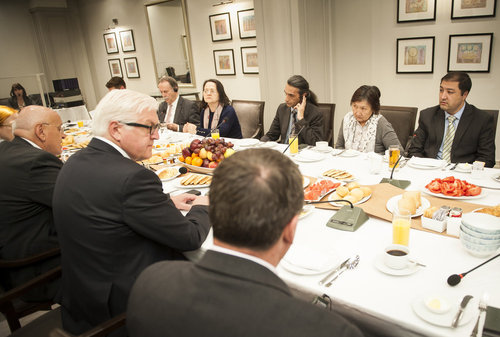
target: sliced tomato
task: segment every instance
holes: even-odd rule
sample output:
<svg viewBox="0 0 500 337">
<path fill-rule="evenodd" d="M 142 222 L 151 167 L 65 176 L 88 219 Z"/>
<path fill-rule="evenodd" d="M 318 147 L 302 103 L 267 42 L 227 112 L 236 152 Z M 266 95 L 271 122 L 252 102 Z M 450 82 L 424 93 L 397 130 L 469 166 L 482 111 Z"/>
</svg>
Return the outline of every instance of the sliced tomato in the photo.
<svg viewBox="0 0 500 337">
<path fill-rule="evenodd" d="M 431 192 L 436 193 L 440 193 L 441 191 L 441 189 L 440 182 L 433 180 L 432 182 L 427 185 L 426 184 L 426 188 L 430 190 Z"/>
<path fill-rule="evenodd" d="M 472 187 L 469 187 L 469 188 L 466 195 L 469 196 L 476 196 L 480 194 L 482 189 L 480 187 L 473 185 L 469 185 Z"/>
</svg>

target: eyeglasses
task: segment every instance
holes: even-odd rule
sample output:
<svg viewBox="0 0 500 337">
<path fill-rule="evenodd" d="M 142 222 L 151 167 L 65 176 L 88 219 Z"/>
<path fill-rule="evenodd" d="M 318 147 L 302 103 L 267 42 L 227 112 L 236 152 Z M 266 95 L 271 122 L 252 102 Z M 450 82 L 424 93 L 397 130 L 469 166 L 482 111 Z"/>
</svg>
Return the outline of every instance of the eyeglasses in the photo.
<svg viewBox="0 0 500 337">
<path fill-rule="evenodd" d="M 132 122 L 125 122 L 119 121 L 119 123 L 129 126 L 138 127 L 149 129 L 150 136 L 151 135 L 152 135 L 157 131 L 158 131 L 161 125 L 160 124 L 160 123 L 152 125 L 148 125 Z"/>
<path fill-rule="evenodd" d="M 40 123 L 43 125 L 55 126 L 58 130 L 60 132 L 62 132 L 62 125 L 56 125 L 48 123 Z"/>
</svg>

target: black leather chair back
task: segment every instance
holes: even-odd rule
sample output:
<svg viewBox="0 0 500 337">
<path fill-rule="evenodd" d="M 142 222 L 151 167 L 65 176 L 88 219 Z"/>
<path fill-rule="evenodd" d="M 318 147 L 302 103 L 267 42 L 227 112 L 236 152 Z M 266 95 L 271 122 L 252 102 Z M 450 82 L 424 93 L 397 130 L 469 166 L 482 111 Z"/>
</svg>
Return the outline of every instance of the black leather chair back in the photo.
<svg viewBox="0 0 500 337">
<path fill-rule="evenodd" d="M 324 129 L 323 132 L 323 140 L 328 142 L 330 146 L 333 146 L 334 140 L 334 123 L 335 103 L 318 103 L 318 109 L 322 112 L 323 116 Z"/>
<path fill-rule="evenodd" d="M 255 138 L 259 139 L 264 135 L 263 120 L 264 109 L 265 101 L 237 100 L 233 100 L 232 105 L 237 115 L 241 128 L 243 138 Z"/>
<path fill-rule="evenodd" d="M 414 133 L 415 129 L 416 117 L 418 109 L 417 107 L 389 106 L 380 106 L 380 113 L 391 123 L 393 128 L 397 135 L 402 147 L 406 150 L 409 143 Z"/>
</svg>

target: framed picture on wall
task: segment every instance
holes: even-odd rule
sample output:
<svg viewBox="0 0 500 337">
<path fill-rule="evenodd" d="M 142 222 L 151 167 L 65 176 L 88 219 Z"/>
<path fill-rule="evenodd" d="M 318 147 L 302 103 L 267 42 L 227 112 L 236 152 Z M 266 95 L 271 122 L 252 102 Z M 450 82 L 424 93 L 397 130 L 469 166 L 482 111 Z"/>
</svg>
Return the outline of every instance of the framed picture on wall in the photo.
<svg viewBox="0 0 500 337">
<path fill-rule="evenodd" d="M 215 42 L 217 41 L 232 40 L 232 33 L 230 19 L 230 13 L 222 13 L 220 14 L 210 15 L 209 18 L 211 31 L 212 41 Z"/>
<path fill-rule="evenodd" d="M 493 33 L 482 33 L 478 34 L 472 34 L 450 35 L 449 38 L 448 66 L 448 71 L 484 72 L 489 72 L 491 59 Z"/>
<path fill-rule="evenodd" d="M 132 57 L 128 58 L 124 58 L 124 65 L 126 71 L 127 77 L 128 78 L 139 78 L 140 76 L 137 59 L 136 57 Z"/>
<path fill-rule="evenodd" d="M 108 63 L 111 76 L 112 77 L 118 76 L 119 77 L 123 77 L 121 64 L 120 59 L 108 59 Z"/>
<path fill-rule="evenodd" d="M 434 57 L 434 47 L 435 37 L 414 37 L 412 38 L 403 38 L 397 39 L 396 71 L 396 73 L 433 73 Z"/>
<path fill-rule="evenodd" d="M 235 75 L 234 57 L 234 53 L 232 49 L 226 49 L 222 50 L 213 50 L 215 69 L 216 75 L 220 76 L 221 75 Z"/>
<path fill-rule="evenodd" d="M 132 30 L 125 30 L 119 32 L 121 41 L 122 49 L 125 52 L 131 51 L 135 51 L 135 44 Z"/>
<path fill-rule="evenodd" d="M 258 60 L 257 47 L 241 47 L 242 70 L 244 74 L 259 74 Z"/>
<path fill-rule="evenodd" d="M 470 0 L 466 1 L 462 0 L 452 0 L 451 19 L 464 19 L 469 18 L 490 17 L 494 17 L 496 8 L 496 0 Z"/>
<path fill-rule="evenodd" d="M 397 0 L 397 22 L 400 23 L 420 21 L 434 21 L 436 18 L 436 0 Z"/>
<path fill-rule="evenodd" d="M 255 19 L 254 14 L 254 9 L 250 9 L 246 10 L 242 10 L 237 12 L 238 16 L 238 20 L 239 32 L 240 39 L 252 38 L 256 37 Z"/>
<path fill-rule="evenodd" d="M 103 34 L 105 44 L 106 52 L 109 54 L 117 53 L 119 52 L 118 47 L 116 36 L 117 35 L 113 32 L 111 33 L 107 33 Z"/>
</svg>

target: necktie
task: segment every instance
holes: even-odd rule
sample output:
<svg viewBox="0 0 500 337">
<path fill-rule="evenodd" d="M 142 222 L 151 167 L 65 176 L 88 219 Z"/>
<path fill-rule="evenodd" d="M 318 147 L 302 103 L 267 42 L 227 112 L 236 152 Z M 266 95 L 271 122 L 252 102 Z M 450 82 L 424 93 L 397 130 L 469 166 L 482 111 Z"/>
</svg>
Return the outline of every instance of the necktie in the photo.
<svg viewBox="0 0 500 337">
<path fill-rule="evenodd" d="M 168 110 L 165 120 L 166 123 L 172 123 L 172 105 L 170 104 L 168 108 Z"/>
<path fill-rule="evenodd" d="M 287 131 L 287 136 L 286 143 L 288 143 L 290 135 L 290 134 L 294 133 L 295 128 L 295 124 L 297 121 L 297 110 L 293 109 L 290 121 L 289 127 Z"/>
<path fill-rule="evenodd" d="M 444 160 L 449 163 L 451 162 L 451 150 L 453 141 L 455 134 L 455 128 L 453 123 L 457 117 L 453 116 L 449 116 L 448 119 L 448 126 L 443 145 L 443 149 L 442 156 L 443 160 Z"/>
</svg>

